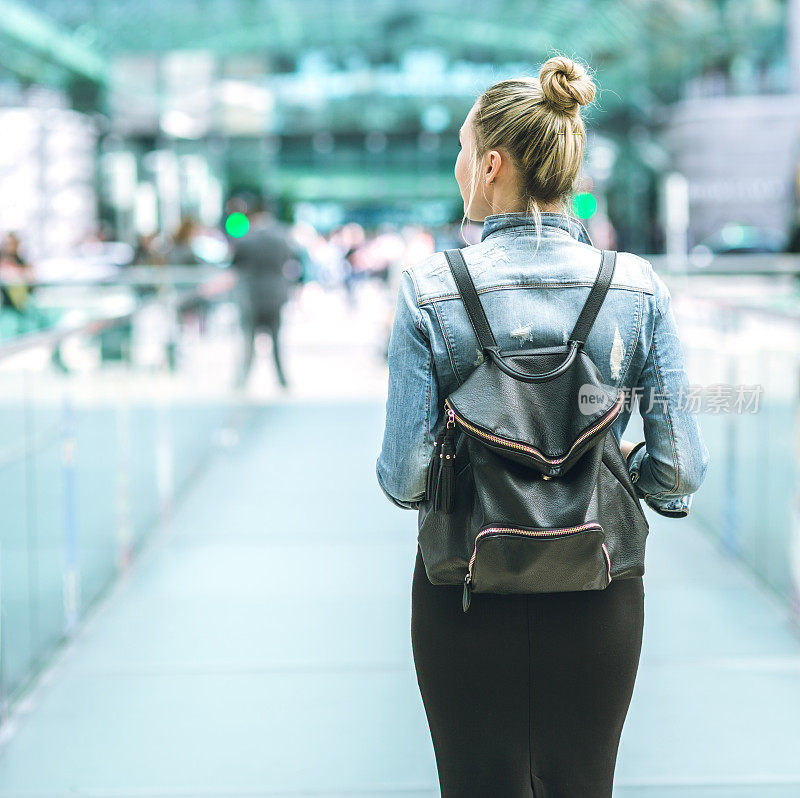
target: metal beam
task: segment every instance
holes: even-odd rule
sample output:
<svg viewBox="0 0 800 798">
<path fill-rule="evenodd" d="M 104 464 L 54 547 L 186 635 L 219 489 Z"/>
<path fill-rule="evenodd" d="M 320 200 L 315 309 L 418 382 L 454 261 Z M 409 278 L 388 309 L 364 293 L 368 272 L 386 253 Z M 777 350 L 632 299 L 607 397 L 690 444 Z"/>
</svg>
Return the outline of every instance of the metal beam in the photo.
<svg viewBox="0 0 800 798">
<path fill-rule="evenodd" d="M 800 92 L 800 0 L 789 0 L 788 4 L 787 15 L 788 19 L 787 30 L 790 77 L 790 90 L 794 92 Z"/>
<path fill-rule="evenodd" d="M 72 73 L 104 85 L 108 80 L 108 69 L 106 60 L 92 49 L 77 41 L 69 32 L 65 31 L 43 14 L 14 0 L 0 0 L 0 33 L 35 53 L 41 58 L 54 63 Z M 0 64 L 4 59 L 0 53 Z"/>
</svg>

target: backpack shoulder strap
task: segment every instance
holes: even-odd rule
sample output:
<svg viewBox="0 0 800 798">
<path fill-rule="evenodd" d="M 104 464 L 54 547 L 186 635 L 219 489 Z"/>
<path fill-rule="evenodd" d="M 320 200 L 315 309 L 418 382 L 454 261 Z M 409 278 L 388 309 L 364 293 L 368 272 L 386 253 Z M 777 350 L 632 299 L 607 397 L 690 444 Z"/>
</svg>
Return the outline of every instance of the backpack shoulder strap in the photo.
<svg viewBox="0 0 800 798">
<path fill-rule="evenodd" d="M 611 250 L 602 250 L 601 262 L 597 276 L 585 304 L 573 329 L 570 340 L 584 344 L 587 338 L 605 297 L 613 276 L 616 259 L 616 252 Z"/>
<path fill-rule="evenodd" d="M 454 278 L 462 300 L 482 350 L 492 347 L 497 349 L 497 344 L 489 324 L 472 279 L 460 249 L 445 250 L 445 255 Z"/>
<path fill-rule="evenodd" d="M 489 348 L 497 348 L 497 344 L 489 324 L 472 279 L 460 249 L 445 250 L 445 255 L 473 328 L 482 350 Z M 611 283 L 615 267 L 616 252 L 612 250 L 602 250 L 601 264 L 589 295 L 570 336 L 570 341 L 585 343 Z"/>
</svg>

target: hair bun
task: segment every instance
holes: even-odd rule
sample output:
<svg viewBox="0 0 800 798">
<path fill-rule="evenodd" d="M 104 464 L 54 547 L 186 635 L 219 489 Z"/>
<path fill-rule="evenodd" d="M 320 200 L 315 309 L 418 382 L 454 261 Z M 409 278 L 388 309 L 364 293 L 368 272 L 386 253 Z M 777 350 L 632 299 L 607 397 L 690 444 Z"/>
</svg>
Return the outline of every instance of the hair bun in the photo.
<svg viewBox="0 0 800 798">
<path fill-rule="evenodd" d="M 595 84 L 587 72 L 583 65 L 563 56 L 555 56 L 548 59 L 541 68 L 539 79 L 544 97 L 554 110 L 561 112 L 574 114 L 578 112 L 578 107 L 589 103 L 594 99 L 596 92 Z"/>
</svg>

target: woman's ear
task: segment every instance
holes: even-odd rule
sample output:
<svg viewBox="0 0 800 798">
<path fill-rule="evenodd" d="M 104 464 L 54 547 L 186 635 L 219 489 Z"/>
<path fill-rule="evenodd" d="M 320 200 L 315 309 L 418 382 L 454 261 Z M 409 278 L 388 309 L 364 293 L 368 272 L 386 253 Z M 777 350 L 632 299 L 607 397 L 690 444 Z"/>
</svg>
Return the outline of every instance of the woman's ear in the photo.
<svg viewBox="0 0 800 798">
<path fill-rule="evenodd" d="M 500 152 L 496 150 L 492 150 L 487 153 L 487 159 L 484 177 L 484 183 L 491 183 L 496 177 L 502 164 L 502 158 Z"/>
</svg>

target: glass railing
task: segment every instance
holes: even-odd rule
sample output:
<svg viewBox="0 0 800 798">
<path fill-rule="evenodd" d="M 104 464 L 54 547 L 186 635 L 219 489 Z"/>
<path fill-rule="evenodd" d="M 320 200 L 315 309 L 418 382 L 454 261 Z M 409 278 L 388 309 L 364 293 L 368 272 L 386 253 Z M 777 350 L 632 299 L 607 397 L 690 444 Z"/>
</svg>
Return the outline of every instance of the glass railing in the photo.
<svg viewBox="0 0 800 798">
<path fill-rule="evenodd" d="M 789 606 L 794 623 L 800 628 L 800 443 L 798 420 L 800 412 L 800 300 L 795 276 L 770 275 L 664 277 L 670 287 L 691 383 L 702 387 L 708 398 L 698 419 L 712 458 L 704 484 L 693 499 L 692 516 L 716 539 L 722 551 L 741 559 L 763 584 Z M 800 258 L 794 257 L 794 269 L 800 268 Z"/>
<path fill-rule="evenodd" d="M 37 289 L 37 302 L 49 309 L 55 325 L 0 342 L 0 609 L 0 695 L 3 710 L 25 689 L 61 642 L 79 625 L 84 614 L 125 569 L 144 539 L 168 516 L 175 497 L 188 484 L 231 422 L 232 392 L 242 348 L 238 314 L 232 298 L 233 277 L 224 271 L 175 280 L 138 281 L 137 285 L 54 285 Z"/>
</svg>

